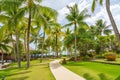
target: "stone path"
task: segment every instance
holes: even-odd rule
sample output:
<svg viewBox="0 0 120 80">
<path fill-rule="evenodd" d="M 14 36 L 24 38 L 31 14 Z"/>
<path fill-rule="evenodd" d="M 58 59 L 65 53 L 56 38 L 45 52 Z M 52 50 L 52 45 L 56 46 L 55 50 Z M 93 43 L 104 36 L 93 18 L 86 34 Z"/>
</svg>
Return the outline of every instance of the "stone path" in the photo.
<svg viewBox="0 0 120 80">
<path fill-rule="evenodd" d="M 52 61 L 50 64 L 50 67 L 51 71 L 56 79 L 57 80 L 85 80 L 85 79 L 74 73 L 67 69 L 61 65 L 59 64 L 59 60 L 54 60 L 56 61 Z"/>
</svg>

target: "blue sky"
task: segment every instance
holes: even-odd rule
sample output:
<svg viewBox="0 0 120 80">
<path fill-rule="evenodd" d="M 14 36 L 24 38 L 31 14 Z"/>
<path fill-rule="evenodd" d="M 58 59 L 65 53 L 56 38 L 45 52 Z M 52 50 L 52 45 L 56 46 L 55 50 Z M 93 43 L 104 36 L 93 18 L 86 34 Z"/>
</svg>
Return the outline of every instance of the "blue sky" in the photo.
<svg viewBox="0 0 120 80">
<path fill-rule="evenodd" d="M 101 19 L 102 19 L 108 23 L 106 24 L 110 24 L 109 18 L 107 14 L 105 6 L 105 1 L 103 5 L 104 6 L 99 6 L 98 4 L 94 13 L 91 12 L 91 5 L 93 0 L 43 0 L 42 5 L 50 7 L 56 10 L 57 10 L 58 14 L 59 12 L 58 18 L 58 22 L 63 25 L 68 23 L 66 19 L 65 18 L 66 14 L 70 12 L 69 11 L 66 7 L 66 5 L 73 5 L 74 3 L 78 3 L 80 11 L 85 8 L 89 9 L 88 10 L 88 13 L 93 16 L 89 17 L 91 18 L 86 19 L 86 22 L 91 25 L 92 24 L 94 24 L 96 20 Z M 120 32 L 120 0 L 110 0 L 111 2 L 111 11 L 116 22 L 117 26 L 119 29 Z"/>
<path fill-rule="evenodd" d="M 105 1 L 103 5 L 104 6 L 97 5 L 96 9 L 94 13 L 91 12 L 91 8 L 92 2 L 94 0 L 43 0 L 42 4 L 41 2 L 42 5 L 50 7 L 54 9 L 58 12 L 58 19 L 57 21 L 62 25 L 64 25 L 68 23 L 68 22 L 65 18 L 66 14 L 70 12 L 69 11 L 66 7 L 67 5 L 71 5 L 71 6 L 75 4 L 76 2 L 79 6 L 80 11 L 84 9 L 85 8 L 89 9 L 88 10 L 88 12 L 91 16 L 90 18 L 86 19 L 86 22 L 90 25 L 95 24 L 96 20 L 101 19 L 102 19 L 107 22 L 108 26 L 109 25 L 111 24 L 109 20 L 109 18 L 107 14 L 105 6 Z M 120 0 L 110 0 L 111 2 L 111 11 L 115 20 L 116 23 L 120 33 Z M 32 46 L 33 48 L 33 43 Z M 112 27 L 111 28 L 112 30 Z"/>
</svg>

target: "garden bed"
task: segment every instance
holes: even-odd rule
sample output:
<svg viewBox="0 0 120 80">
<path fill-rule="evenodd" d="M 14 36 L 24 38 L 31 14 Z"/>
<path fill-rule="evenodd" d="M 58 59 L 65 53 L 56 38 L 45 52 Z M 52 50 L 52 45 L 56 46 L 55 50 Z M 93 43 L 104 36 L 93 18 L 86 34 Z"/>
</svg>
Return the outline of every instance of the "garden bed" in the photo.
<svg viewBox="0 0 120 80">
<path fill-rule="evenodd" d="M 120 59 L 118 59 L 115 61 L 108 61 L 105 59 L 100 59 L 96 60 L 92 60 L 92 62 L 95 62 L 107 64 L 118 65 L 120 65 Z"/>
</svg>

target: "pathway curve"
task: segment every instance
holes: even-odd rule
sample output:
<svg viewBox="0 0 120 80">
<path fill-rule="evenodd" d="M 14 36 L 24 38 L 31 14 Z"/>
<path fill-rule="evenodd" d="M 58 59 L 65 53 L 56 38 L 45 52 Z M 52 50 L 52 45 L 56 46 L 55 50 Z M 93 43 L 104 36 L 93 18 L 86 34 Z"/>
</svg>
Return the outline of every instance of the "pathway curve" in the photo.
<svg viewBox="0 0 120 80">
<path fill-rule="evenodd" d="M 54 60 L 56 61 L 52 61 L 50 64 L 50 68 L 53 74 L 56 79 L 57 80 L 85 80 L 85 79 L 74 73 L 64 67 L 59 64 L 59 60 Z"/>
</svg>

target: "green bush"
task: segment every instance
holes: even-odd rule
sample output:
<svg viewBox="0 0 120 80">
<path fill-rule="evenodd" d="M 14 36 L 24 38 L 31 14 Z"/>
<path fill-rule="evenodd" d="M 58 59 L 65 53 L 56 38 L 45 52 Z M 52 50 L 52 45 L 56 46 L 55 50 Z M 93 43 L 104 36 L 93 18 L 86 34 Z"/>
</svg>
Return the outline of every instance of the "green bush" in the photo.
<svg viewBox="0 0 120 80">
<path fill-rule="evenodd" d="M 92 59 L 87 55 L 85 56 L 83 56 L 82 59 L 84 61 L 88 61 Z"/>
<path fill-rule="evenodd" d="M 103 56 L 105 55 L 99 54 L 95 56 L 95 58 L 100 59 L 104 59 L 105 57 Z"/>
<path fill-rule="evenodd" d="M 114 80 L 120 80 L 120 76 L 119 76 Z"/>
<path fill-rule="evenodd" d="M 109 61 L 115 61 L 117 57 L 116 58 L 116 54 L 112 52 L 109 52 L 105 54 L 105 59 L 107 59 Z"/>
<path fill-rule="evenodd" d="M 83 73 L 83 77 L 87 80 L 95 80 L 94 77 L 92 77 L 89 73 L 85 73 L 84 75 Z"/>
<path fill-rule="evenodd" d="M 100 80 L 111 80 L 108 76 L 103 73 L 97 75 L 100 77 Z"/>
</svg>

